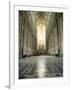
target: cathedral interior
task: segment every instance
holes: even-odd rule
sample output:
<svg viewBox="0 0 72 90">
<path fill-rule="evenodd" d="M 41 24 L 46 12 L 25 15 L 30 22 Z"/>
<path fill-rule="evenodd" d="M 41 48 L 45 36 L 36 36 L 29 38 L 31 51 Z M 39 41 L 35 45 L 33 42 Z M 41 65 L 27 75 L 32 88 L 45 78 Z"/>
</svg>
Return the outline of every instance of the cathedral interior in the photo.
<svg viewBox="0 0 72 90">
<path fill-rule="evenodd" d="M 19 79 L 23 79 L 36 78 L 46 78 L 59 77 L 63 77 L 63 13 L 61 12 L 50 12 L 46 11 L 48 12 L 42 11 L 26 11 L 20 10 L 19 13 L 19 40 L 18 38 L 19 45 L 18 43 L 19 47 Z"/>
</svg>

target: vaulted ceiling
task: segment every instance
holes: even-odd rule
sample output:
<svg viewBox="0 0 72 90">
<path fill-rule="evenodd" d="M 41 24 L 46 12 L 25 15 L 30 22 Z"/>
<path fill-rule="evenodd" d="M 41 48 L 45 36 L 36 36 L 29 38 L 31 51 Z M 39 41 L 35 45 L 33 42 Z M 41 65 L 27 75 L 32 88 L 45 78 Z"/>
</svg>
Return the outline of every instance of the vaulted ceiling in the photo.
<svg viewBox="0 0 72 90">
<path fill-rule="evenodd" d="M 27 14 L 28 12 L 29 19 L 31 23 L 31 27 L 32 25 L 34 35 L 36 36 L 36 28 L 37 30 L 36 26 L 36 22 L 38 18 L 43 17 L 44 17 L 44 18 L 46 22 L 46 32 L 47 36 L 46 34 L 47 38 L 49 33 L 51 30 L 52 26 L 55 22 L 55 13 L 53 12 L 47 12 L 33 11 L 28 11 Z"/>
</svg>

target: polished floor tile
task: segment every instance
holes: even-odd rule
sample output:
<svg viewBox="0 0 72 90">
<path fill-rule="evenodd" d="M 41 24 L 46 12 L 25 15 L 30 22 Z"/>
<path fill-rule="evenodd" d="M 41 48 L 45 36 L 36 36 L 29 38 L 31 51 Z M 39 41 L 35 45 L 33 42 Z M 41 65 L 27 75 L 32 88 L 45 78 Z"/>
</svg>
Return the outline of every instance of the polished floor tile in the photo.
<svg viewBox="0 0 72 90">
<path fill-rule="evenodd" d="M 44 78 L 47 77 L 45 78 L 54 77 L 63 77 L 63 59 L 59 57 L 53 56 L 34 56 L 25 58 L 19 60 L 19 79 L 30 78 Z"/>
</svg>

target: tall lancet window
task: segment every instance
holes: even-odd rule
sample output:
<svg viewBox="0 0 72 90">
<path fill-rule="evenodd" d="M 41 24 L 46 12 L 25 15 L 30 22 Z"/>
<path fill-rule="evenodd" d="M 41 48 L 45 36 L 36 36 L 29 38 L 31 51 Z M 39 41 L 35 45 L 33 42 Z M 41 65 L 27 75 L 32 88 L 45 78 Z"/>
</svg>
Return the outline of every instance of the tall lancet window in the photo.
<svg viewBox="0 0 72 90">
<path fill-rule="evenodd" d="M 37 30 L 37 49 L 46 49 L 46 21 L 44 17 L 43 16 L 39 16 L 41 17 L 38 17 L 36 24 Z"/>
</svg>

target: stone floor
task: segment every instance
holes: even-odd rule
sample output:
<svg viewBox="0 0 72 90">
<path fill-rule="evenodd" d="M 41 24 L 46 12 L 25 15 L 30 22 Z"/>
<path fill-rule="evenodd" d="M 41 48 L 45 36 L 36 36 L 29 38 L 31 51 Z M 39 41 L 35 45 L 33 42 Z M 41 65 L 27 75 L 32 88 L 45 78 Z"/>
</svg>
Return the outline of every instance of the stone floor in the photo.
<svg viewBox="0 0 72 90">
<path fill-rule="evenodd" d="M 50 78 L 55 77 L 63 77 L 63 59 L 59 57 L 53 56 L 34 56 L 25 58 L 19 60 L 19 79 L 29 78 L 27 79 L 32 78 L 46 78 L 44 77 L 48 78 L 52 77 Z"/>
</svg>

